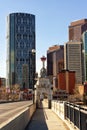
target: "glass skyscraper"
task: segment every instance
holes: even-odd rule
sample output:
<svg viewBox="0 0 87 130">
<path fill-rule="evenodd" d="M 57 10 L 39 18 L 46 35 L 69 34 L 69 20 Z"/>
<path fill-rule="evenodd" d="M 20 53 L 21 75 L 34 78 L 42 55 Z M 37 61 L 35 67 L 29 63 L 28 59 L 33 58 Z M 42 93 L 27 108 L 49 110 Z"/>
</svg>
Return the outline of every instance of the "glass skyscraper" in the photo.
<svg viewBox="0 0 87 130">
<path fill-rule="evenodd" d="M 35 53 L 34 53 L 31 51 L 36 49 L 35 44 L 35 15 L 30 14 L 26 13 L 12 13 L 7 16 L 7 59 L 6 63 L 7 71 L 7 87 L 11 87 L 16 84 L 20 85 L 20 88 L 26 87 L 27 88 L 33 88 L 34 83 L 36 64 L 35 59 Z"/>
</svg>

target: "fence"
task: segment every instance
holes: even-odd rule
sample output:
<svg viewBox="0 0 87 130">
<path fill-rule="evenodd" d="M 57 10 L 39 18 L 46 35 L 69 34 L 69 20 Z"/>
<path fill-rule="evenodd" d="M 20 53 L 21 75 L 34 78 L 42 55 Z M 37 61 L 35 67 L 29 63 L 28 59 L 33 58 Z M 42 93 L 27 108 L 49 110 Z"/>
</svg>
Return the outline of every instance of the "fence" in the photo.
<svg viewBox="0 0 87 130">
<path fill-rule="evenodd" d="M 62 101 L 52 101 L 52 107 L 51 107 L 54 112 L 63 120 L 65 119 L 65 117 L 64 112 L 65 114 L 64 109 L 64 103 L 66 102 Z"/>
<path fill-rule="evenodd" d="M 65 103 L 65 111 L 64 109 L 65 113 L 65 119 L 67 119 L 71 122 L 69 123 L 73 123 L 74 125 L 74 127 L 76 127 L 80 130 L 87 130 L 87 108 L 83 107 L 80 106 L 72 103 L 66 102 Z"/>
</svg>

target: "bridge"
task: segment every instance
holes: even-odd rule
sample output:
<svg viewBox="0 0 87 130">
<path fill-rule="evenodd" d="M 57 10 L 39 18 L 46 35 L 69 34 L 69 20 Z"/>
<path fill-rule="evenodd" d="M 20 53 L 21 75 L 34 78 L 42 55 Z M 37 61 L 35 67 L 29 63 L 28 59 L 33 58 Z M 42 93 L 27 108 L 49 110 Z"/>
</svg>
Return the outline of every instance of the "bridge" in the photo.
<svg viewBox="0 0 87 130">
<path fill-rule="evenodd" d="M 20 102 L 6 103 L 0 104 L 0 130 L 24 130 L 27 124 L 30 120 L 32 116 L 32 115 L 34 112 L 36 108 L 34 103 L 32 106 L 32 101 L 22 101 Z"/>
<path fill-rule="evenodd" d="M 48 103 L 46 101 L 42 101 L 42 102 L 39 107 L 39 109 L 37 109 L 30 123 L 27 125 L 26 130 L 69 130 L 68 126 L 50 109 L 48 109 Z"/>
<path fill-rule="evenodd" d="M 44 99 L 39 105 L 37 109 L 35 103 L 34 105 L 32 101 L 25 101 L 10 103 L 0 104 L 0 130 L 37 130 L 56 130 L 86 130 L 87 126 L 87 125 L 82 126 L 85 128 L 83 128 L 81 127 L 80 129 L 75 126 L 71 121 L 73 119 L 67 120 L 65 116 L 69 117 L 69 115 L 67 115 L 67 112 L 64 112 L 64 107 L 67 108 L 68 106 L 67 104 L 66 107 L 65 107 L 63 102 L 59 102 L 59 103 L 55 101 L 52 101 L 52 105 L 51 109 L 48 109 L 48 100 Z M 71 119 L 73 116 L 74 115 L 71 115 Z M 84 113 L 86 113 L 86 117 L 87 116 L 87 112 Z M 71 109 L 70 111 L 73 113 Z M 72 109 L 72 108 L 73 107 L 69 108 Z M 77 117 L 76 118 L 78 121 Z M 87 117 L 85 118 L 87 119 Z M 75 110 L 74 111 L 75 113 Z M 76 112 L 77 114 L 77 111 Z M 78 117 L 78 114 L 77 115 Z M 84 121 L 85 123 L 85 120 Z"/>
</svg>

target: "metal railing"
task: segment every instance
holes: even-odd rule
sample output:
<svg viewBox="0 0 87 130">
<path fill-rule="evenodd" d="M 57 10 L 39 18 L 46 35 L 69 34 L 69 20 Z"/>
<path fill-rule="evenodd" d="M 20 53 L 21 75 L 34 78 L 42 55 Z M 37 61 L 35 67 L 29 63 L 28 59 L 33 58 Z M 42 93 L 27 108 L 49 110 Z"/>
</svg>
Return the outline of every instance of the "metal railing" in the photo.
<svg viewBox="0 0 87 130">
<path fill-rule="evenodd" d="M 87 107 L 82 107 L 79 105 L 68 102 L 65 102 L 65 119 L 67 119 L 71 122 L 69 123 L 73 123 L 74 127 L 76 127 L 80 130 L 87 130 Z"/>
</svg>

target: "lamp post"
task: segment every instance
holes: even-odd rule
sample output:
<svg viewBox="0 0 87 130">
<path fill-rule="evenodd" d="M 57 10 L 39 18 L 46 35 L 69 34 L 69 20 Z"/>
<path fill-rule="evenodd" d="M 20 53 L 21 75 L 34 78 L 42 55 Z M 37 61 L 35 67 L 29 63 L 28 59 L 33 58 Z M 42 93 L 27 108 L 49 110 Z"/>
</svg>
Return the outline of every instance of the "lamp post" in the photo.
<svg viewBox="0 0 87 130">
<path fill-rule="evenodd" d="M 51 109 L 51 105 L 52 97 L 52 86 L 53 85 L 49 84 L 49 88 L 48 99 L 48 108 Z"/>
<path fill-rule="evenodd" d="M 33 91 L 33 105 L 34 103 L 34 86 L 35 74 L 35 56 L 36 50 L 34 49 L 33 48 L 31 54 L 32 52 L 32 85 L 33 89 L 32 87 Z"/>
</svg>

